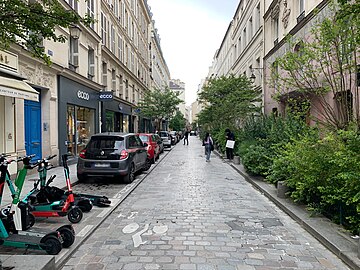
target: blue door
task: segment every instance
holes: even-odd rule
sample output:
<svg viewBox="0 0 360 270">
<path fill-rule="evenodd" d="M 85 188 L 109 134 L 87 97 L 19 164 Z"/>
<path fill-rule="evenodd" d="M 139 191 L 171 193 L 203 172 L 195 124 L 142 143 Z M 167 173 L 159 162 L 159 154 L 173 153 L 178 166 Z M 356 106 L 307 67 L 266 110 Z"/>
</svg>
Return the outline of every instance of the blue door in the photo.
<svg viewBox="0 0 360 270">
<path fill-rule="evenodd" d="M 25 114 L 25 147 L 27 155 L 35 154 L 33 160 L 42 159 L 42 151 L 41 128 L 41 106 L 40 102 L 25 100 L 24 112 Z"/>
</svg>

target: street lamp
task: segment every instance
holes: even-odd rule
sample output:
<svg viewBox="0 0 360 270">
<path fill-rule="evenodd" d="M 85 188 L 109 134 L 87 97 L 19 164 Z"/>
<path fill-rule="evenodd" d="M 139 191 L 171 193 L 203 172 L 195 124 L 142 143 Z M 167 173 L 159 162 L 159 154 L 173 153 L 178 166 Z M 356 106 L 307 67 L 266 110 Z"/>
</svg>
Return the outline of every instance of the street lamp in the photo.
<svg viewBox="0 0 360 270">
<path fill-rule="evenodd" d="M 249 78 L 250 78 L 251 82 L 254 82 L 256 78 L 255 73 L 254 75 L 254 70 L 260 70 L 260 78 L 262 74 L 261 71 L 262 70 L 264 69 L 261 67 L 257 67 L 259 68 L 251 68 L 251 73 L 252 73 Z"/>
<path fill-rule="evenodd" d="M 73 39 L 77 39 L 79 38 L 81 33 L 81 29 L 78 25 L 74 24 L 73 24 L 69 27 L 70 35 Z"/>
</svg>

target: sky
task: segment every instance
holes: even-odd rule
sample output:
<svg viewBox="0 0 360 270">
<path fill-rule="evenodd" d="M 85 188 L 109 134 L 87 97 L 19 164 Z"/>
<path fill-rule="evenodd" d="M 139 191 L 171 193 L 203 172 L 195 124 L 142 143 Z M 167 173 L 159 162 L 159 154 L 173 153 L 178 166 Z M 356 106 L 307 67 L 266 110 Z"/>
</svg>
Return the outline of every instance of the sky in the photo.
<svg viewBox="0 0 360 270">
<path fill-rule="evenodd" d="M 160 39 L 161 48 L 172 79 L 178 79 L 185 83 L 185 97 L 186 105 L 189 105 L 196 100 L 196 92 L 201 81 L 208 75 L 208 71 L 216 51 L 220 46 L 227 29 L 235 13 L 239 0 L 147 0 L 150 7 Z"/>
</svg>

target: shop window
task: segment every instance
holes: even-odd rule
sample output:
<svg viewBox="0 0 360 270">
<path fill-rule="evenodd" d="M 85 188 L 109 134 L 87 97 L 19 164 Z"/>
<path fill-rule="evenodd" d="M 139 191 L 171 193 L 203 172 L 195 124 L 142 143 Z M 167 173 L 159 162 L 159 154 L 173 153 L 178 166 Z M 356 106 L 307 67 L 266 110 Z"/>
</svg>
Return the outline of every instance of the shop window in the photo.
<svg viewBox="0 0 360 270">
<path fill-rule="evenodd" d="M 115 116 L 114 114 L 116 113 L 107 110 L 106 113 L 106 128 L 105 126 L 106 130 L 104 131 L 110 132 L 114 132 L 115 130 L 115 124 L 114 122 Z"/>
<path fill-rule="evenodd" d="M 74 155 L 79 155 L 80 151 L 84 149 L 90 138 L 95 132 L 95 110 L 83 107 L 80 107 L 72 105 L 68 105 L 67 108 L 67 151 L 72 153 Z"/>
</svg>

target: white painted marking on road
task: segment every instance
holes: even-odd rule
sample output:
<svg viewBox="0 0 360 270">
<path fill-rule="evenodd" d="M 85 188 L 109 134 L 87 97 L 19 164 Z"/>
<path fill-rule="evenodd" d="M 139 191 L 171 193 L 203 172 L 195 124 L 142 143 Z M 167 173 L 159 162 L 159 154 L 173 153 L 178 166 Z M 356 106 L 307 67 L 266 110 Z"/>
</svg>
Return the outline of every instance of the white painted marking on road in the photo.
<svg viewBox="0 0 360 270">
<path fill-rule="evenodd" d="M 138 231 L 139 226 L 140 225 L 136 223 L 132 223 L 127 225 L 123 228 L 122 232 L 126 234 L 132 233 L 136 231 L 137 229 Z"/>
<path fill-rule="evenodd" d="M 112 199 L 111 202 L 110 207 L 112 207 L 118 204 L 119 200 L 120 199 Z"/>
<path fill-rule="evenodd" d="M 137 212 L 131 212 L 131 215 L 126 219 L 134 219 L 134 217 L 139 213 Z"/>
<path fill-rule="evenodd" d="M 165 183 L 169 182 L 170 180 L 171 173 L 170 175 L 170 172 L 165 180 Z"/>
<path fill-rule="evenodd" d="M 125 217 L 127 216 L 121 213 L 116 217 L 118 218 Z"/>
<path fill-rule="evenodd" d="M 83 237 L 95 226 L 93 225 L 86 225 L 80 232 L 75 235 L 78 237 Z"/>
<path fill-rule="evenodd" d="M 134 247 L 139 247 L 141 245 L 146 243 L 148 241 L 142 241 L 142 239 L 141 235 L 148 230 L 149 226 L 149 224 L 146 224 L 144 227 L 144 229 L 138 232 L 132 236 L 133 241 L 134 245 Z"/>
<path fill-rule="evenodd" d="M 153 227 L 153 231 L 157 234 L 163 234 L 167 232 L 168 230 L 168 226 L 166 225 L 156 225 Z"/>
<path fill-rule="evenodd" d="M 104 209 L 99 215 L 97 215 L 98 218 L 102 218 L 103 217 L 107 215 L 105 214 L 107 214 L 113 209 L 111 208 L 106 208 L 108 209 Z"/>
</svg>

